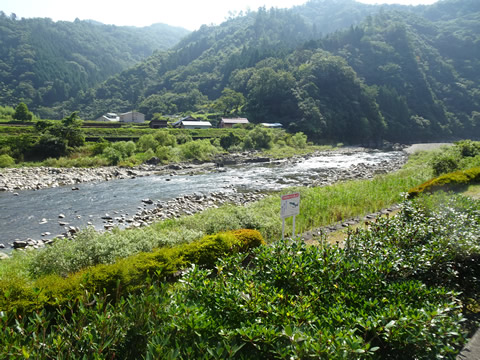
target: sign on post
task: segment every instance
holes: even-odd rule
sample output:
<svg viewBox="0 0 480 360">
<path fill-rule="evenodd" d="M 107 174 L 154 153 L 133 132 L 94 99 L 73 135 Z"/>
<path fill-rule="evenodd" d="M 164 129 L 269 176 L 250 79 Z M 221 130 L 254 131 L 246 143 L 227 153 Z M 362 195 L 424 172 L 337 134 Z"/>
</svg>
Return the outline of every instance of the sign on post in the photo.
<svg viewBox="0 0 480 360">
<path fill-rule="evenodd" d="M 293 237 L 295 237 L 295 216 L 299 214 L 300 204 L 300 193 L 292 193 L 294 194 L 289 194 L 281 196 L 281 207 L 282 229 L 282 239 L 284 239 L 285 227 L 285 219 L 289 217 L 293 216 Z"/>
</svg>

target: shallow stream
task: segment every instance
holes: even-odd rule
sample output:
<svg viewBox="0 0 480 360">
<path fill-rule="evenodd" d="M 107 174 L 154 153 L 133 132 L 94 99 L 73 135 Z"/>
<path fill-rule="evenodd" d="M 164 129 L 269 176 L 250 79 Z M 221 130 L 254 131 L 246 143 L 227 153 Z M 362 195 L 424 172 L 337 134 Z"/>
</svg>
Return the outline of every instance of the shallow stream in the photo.
<svg viewBox="0 0 480 360">
<path fill-rule="evenodd" d="M 360 164 L 371 166 L 394 162 L 404 157 L 404 153 L 399 151 L 387 152 L 363 152 L 356 151 L 349 153 L 327 153 L 323 155 L 295 161 L 287 160 L 268 163 L 227 166 L 209 173 L 193 175 L 156 175 L 95 183 L 84 183 L 77 186 L 78 190 L 73 191 L 71 186 L 59 187 L 33 191 L 26 190 L 15 193 L 8 192 L 0 193 L 0 243 L 5 245 L 4 251 L 9 251 L 10 245 L 16 239 L 24 240 L 28 238 L 41 239 L 41 233 L 48 239 L 65 231 L 65 226 L 86 227 L 89 223 L 99 229 L 103 229 L 103 217 L 107 214 L 113 217 L 117 214 L 127 214 L 132 216 L 138 211 L 147 207 L 141 200 L 148 198 L 155 202 L 170 200 L 180 196 L 196 193 L 258 191 L 267 192 L 280 190 L 286 187 L 316 183 L 321 178 L 336 171 L 347 170 Z"/>
</svg>

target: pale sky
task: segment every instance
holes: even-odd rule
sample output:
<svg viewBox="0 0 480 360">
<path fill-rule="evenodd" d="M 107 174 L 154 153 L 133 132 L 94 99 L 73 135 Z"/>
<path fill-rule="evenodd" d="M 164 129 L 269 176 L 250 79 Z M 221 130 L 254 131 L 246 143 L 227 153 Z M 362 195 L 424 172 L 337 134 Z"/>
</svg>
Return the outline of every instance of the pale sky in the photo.
<svg viewBox="0 0 480 360">
<path fill-rule="evenodd" d="M 136 0 L 132 1 L 114 0 L 0 0 L 0 10 L 9 15 L 14 12 L 18 18 L 46 17 L 56 21 L 61 20 L 72 21 L 76 18 L 82 20 L 91 19 L 107 24 L 139 26 L 148 26 L 155 23 L 164 23 L 170 25 L 183 27 L 190 30 L 196 30 L 203 24 L 219 24 L 229 17 L 229 12 L 237 12 L 249 9 L 253 11 L 264 5 L 268 8 L 272 7 L 285 8 L 306 3 L 308 0 L 237 0 L 230 2 L 226 0 Z M 356 0 L 360 2 L 373 4 L 378 3 L 393 3 L 409 5 L 430 4 L 437 2 L 437 0 Z"/>
</svg>

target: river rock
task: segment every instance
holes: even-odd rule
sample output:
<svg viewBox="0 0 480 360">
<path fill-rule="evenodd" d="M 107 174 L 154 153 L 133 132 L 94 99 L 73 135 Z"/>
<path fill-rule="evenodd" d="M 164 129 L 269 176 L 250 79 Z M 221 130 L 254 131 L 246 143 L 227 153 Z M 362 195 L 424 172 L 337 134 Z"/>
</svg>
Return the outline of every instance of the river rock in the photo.
<svg viewBox="0 0 480 360">
<path fill-rule="evenodd" d="M 0 252 L 0 260 L 4 260 L 9 259 L 9 256 L 6 254 L 2 252 Z"/>
<path fill-rule="evenodd" d="M 266 157 L 253 157 L 255 158 L 250 158 L 245 161 L 247 163 L 261 163 L 270 162 L 270 158 Z"/>
<path fill-rule="evenodd" d="M 19 240 L 15 240 L 13 243 L 13 248 L 15 249 L 19 249 L 24 248 L 28 246 L 28 242 L 27 241 Z"/>
</svg>

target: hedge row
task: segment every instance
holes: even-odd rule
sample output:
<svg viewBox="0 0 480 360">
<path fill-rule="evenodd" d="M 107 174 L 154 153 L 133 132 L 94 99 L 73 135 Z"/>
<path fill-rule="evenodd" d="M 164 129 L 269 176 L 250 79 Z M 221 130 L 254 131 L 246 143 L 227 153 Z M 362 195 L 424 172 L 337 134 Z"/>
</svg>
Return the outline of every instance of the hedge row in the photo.
<svg viewBox="0 0 480 360">
<path fill-rule="evenodd" d="M 430 180 L 418 186 L 413 188 L 408 191 L 408 197 L 413 198 L 424 192 L 432 193 L 438 190 L 452 190 L 459 187 L 465 186 L 472 183 L 476 183 L 480 182 L 480 167 L 477 167 L 466 170 L 462 170 L 446 174 Z"/>
<path fill-rule="evenodd" d="M 30 282 L 21 276 L 2 280 L 0 284 L 0 310 L 15 310 L 20 313 L 26 313 L 46 307 L 53 307 L 82 298 L 89 294 L 100 292 L 105 292 L 111 296 L 112 301 L 127 293 L 133 292 L 142 288 L 148 279 L 164 281 L 172 281 L 180 271 L 193 263 L 210 269 L 219 257 L 229 254 L 248 251 L 253 248 L 265 243 L 260 233 L 256 230 L 241 229 L 207 236 L 197 241 L 175 247 L 158 249 L 149 253 L 142 253 L 120 260 L 113 264 L 102 264 L 90 267 L 72 274 L 44 276 Z"/>
</svg>

